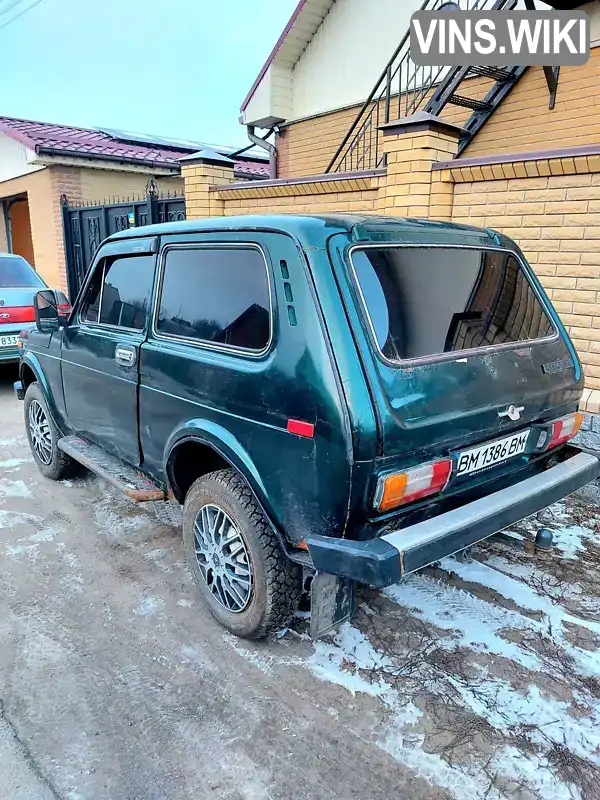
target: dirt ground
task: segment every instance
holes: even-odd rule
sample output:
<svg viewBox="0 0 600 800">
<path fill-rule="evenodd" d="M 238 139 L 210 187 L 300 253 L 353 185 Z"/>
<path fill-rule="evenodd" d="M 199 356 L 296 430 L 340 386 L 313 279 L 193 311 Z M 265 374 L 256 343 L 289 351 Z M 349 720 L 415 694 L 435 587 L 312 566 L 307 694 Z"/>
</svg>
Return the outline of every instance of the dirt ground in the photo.
<svg viewBox="0 0 600 800">
<path fill-rule="evenodd" d="M 552 554 L 538 556 L 528 544 L 540 522 L 531 519 L 508 534 L 512 539 L 482 545 L 471 565 L 450 559 L 382 593 L 364 589 L 357 618 L 329 639 L 314 644 L 306 635 L 306 611 L 273 641 L 253 645 L 228 636 L 203 610 L 186 572 L 176 516 L 163 505 L 135 506 L 93 476 L 53 484 L 42 477 L 32 462 L 23 429 L 22 406 L 12 395 L 13 370 L 3 369 L 0 380 L 0 800 L 179 800 L 184 798 L 285 799 L 491 798 L 600 799 L 600 514 L 595 502 L 575 497 L 545 513 L 544 524 L 554 530 L 557 544 Z"/>
</svg>

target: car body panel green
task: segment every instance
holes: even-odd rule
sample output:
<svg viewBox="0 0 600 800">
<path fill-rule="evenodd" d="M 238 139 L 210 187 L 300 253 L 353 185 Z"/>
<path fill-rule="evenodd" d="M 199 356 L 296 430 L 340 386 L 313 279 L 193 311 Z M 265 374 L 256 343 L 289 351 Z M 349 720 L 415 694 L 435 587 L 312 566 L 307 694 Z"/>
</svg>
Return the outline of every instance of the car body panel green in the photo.
<svg viewBox="0 0 600 800">
<path fill-rule="evenodd" d="M 107 252 L 157 252 L 157 266 L 151 308 L 155 311 L 163 253 L 170 247 L 212 244 L 259 247 L 265 255 L 272 285 L 273 340 L 264 354 L 250 355 L 159 335 L 150 323 L 135 339 L 139 368 L 127 375 L 116 374 L 110 360 L 124 333 L 105 329 L 80 346 L 78 372 L 99 375 L 79 387 L 69 373 L 77 327 L 78 299 L 67 328 L 52 335 L 52 342 L 62 342 L 67 408 L 63 423 L 135 463 L 162 485 L 167 485 L 174 447 L 191 439 L 211 447 L 243 474 L 277 529 L 295 545 L 311 534 L 367 538 L 393 518 L 415 513 L 415 508 L 374 519 L 373 498 L 377 476 L 397 466 L 419 463 L 450 452 L 455 445 L 489 439 L 516 426 L 498 418 L 498 405 L 528 405 L 528 419 L 543 419 L 575 409 L 583 387 L 579 361 L 554 310 L 549 309 L 560 335 L 555 342 L 528 347 L 523 355 L 512 349 L 469 358 L 466 364 L 459 359 L 406 369 L 385 364 L 374 349 L 349 268 L 348 249 L 360 242 L 507 248 L 520 253 L 513 242 L 491 231 L 439 222 L 346 215 L 317 216 L 277 215 L 199 220 L 138 228 L 113 235 L 101 247 L 95 262 Z M 492 474 L 510 482 L 510 464 L 484 478 L 476 477 L 464 484 L 464 492 L 477 491 Z M 570 356 L 574 369 L 544 376 L 541 364 Z M 314 438 L 304 438 L 287 432 L 289 419 L 314 424 Z M 40 333 L 31 336 L 25 360 L 40 349 Z M 53 374 L 51 393 L 63 393 Z M 103 403 L 99 419 L 89 409 Z M 502 378 L 493 383 L 494 370 Z"/>
<path fill-rule="evenodd" d="M 346 519 L 352 464 L 350 426 L 333 358 L 328 351 L 315 294 L 311 290 L 302 250 L 291 236 L 275 232 L 247 231 L 197 234 L 161 238 L 161 254 L 173 246 L 191 247 L 209 244 L 258 246 L 268 259 L 273 311 L 273 343 L 264 355 L 253 356 L 171 338 L 152 332 L 141 348 L 140 397 L 140 436 L 145 470 L 157 476 L 164 470 L 164 445 L 175 429 L 185 429 L 190 420 L 202 416 L 214 430 L 227 430 L 234 444 L 222 442 L 229 452 L 237 452 L 247 478 L 260 491 L 252 470 L 262 477 L 263 485 L 269 487 L 260 498 L 278 528 L 285 531 L 295 544 L 317 529 L 326 533 L 343 531 Z M 316 426 L 313 440 L 290 434 L 286 427 L 289 419 L 303 420 Z M 294 308 L 297 324 L 293 325 L 287 312 L 290 305 Z M 283 277 L 281 262 L 286 263 L 287 278 Z M 320 252 L 329 273 L 326 253 Z M 296 491 L 290 491 L 292 476 Z"/>
<path fill-rule="evenodd" d="M 369 334 L 367 322 L 349 264 L 348 246 L 343 235 L 330 240 L 330 250 L 351 322 L 380 417 L 382 469 L 400 464 L 407 466 L 447 455 L 456 449 L 510 433 L 532 422 L 542 422 L 576 410 L 583 388 L 583 376 L 577 355 L 556 313 L 550 304 L 545 307 L 559 333 L 553 340 L 509 349 L 494 349 L 461 358 L 460 352 L 451 360 L 437 360 L 415 365 L 391 364 L 381 357 Z M 512 241 L 493 232 L 478 231 L 438 237 L 417 237 L 418 246 L 497 248 L 512 251 L 524 262 L 522 254 Z M 410 244 L 415 237 L 406 238 L 405 224 L 401 223 L 395 232 L 392 225 L 385 225 L 385 236 L 379 233 L 379 225 L 365 226 L 353 240 L 370 242 L 381 239 L 388 246 Z M 545 374 L 542 365 L 569 358 L 573 364 L 568 370 Z M 500 416 L 499 412 L 512 404 L 525 407 L 518 422 Z M 529 273 L 543 300 L 546 296 L 529 269 Z M 440 222 L 437 229 L 446 229 Z"/>
</svg>

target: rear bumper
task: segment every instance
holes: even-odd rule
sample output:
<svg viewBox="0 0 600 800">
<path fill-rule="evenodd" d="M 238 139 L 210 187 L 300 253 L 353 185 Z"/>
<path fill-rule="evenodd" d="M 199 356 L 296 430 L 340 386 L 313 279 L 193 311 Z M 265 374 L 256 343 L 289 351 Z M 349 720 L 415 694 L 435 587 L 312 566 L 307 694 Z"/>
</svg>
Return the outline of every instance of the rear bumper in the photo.
<svg viewBox="0 0 600 800">
<path fill-rule="evenodd" d="M 316 570 L 349 578 L 379 587 L 385 587 L 397 582 L 404 576 L 486 538 L 565 497 L 600 476 L 600 459 L 592 453 L 578 452 L 574 456 L 543 472 L 507 488 L 430 519 L 367 541 L 357 541 L 314 535 L 308 536 L 306 542 Z"/>
</svg>

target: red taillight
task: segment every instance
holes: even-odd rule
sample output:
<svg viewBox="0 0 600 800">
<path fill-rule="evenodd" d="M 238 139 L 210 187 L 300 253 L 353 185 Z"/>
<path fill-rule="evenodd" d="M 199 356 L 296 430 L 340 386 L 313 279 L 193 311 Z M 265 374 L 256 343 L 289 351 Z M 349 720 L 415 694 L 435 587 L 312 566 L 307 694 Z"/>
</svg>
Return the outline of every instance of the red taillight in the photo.
<svg viewBox="0 0 600 800">
<path fill-rule="evenodd" d="M 0 324 L 4 323 L 6 324 L 32 322 L 35 322 L 35 312 L 33 306 L 24 306 L 20 307 L 0 307 Z"/>
<path fill-rule="evenodd" d="M 452 470 L 452 462 L 449 458 L 419 466 L 401 473 L 397 473 L 380 478 L 376 494 L 375 504 L 379 511 L 383 512 L 443 491 L 447 484 Z"/>
<path fill-rule="evenodd" d="M 71 308 L 70 304 L 66 303 L 67 304 L 59 304 L 57 307 L 58 312 L 59 316 L 68 316 L 71 312 L 72 308 Z"/>
<path fill-rule="evenodd" d="M 550 449 L 565 443 L 576 436 L 580 429 L 584 418 L 583 414 L 579 412 L 559 419 L 551 423 L 551 437 L 546 449 Z"/>
</svg>

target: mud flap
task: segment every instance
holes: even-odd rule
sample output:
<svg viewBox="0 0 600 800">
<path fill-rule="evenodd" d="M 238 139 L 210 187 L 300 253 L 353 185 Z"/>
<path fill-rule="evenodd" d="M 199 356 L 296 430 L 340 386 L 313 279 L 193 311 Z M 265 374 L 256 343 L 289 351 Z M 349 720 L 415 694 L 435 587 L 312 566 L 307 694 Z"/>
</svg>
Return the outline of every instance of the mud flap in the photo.
<svg viewBox="0 0 600 800">
<path fill-rule="evenodd" d="M 356 602 L 355 581 L 351 579 L 317 572 L 312 580 L 311 589 L 311 613 L 310 632 L 311 638 L 318 639 L 334 629 L 343 622 L 352 619 L 356 609 Z"/>
</svg>

